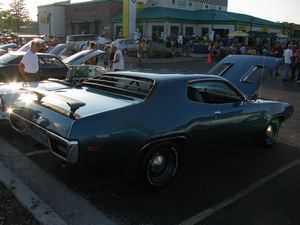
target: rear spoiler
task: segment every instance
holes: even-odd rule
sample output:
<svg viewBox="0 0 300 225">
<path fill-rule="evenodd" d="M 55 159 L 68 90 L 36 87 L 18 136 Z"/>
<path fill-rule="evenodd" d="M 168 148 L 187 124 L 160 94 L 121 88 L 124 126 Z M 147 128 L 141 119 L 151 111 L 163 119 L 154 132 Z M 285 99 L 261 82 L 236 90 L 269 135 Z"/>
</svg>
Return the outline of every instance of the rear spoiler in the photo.
<svg viewBox="0 0 300 225">
<path fill-rule="evenodd" d="M 38 100 L 36 101 L 41 102 L 42 98 L 49 96 L 49 97 L 53 97 L 60 100 L 64 102 L 69 106 L 70 112 L 69 116 L 73 119 L 75 119 L 75 112 L 81 107 L 85 106 L 86 104 L 82 102 L 72 98 L 66 96 L 60 95 L 56 93 L 52 93 L 42 90 L 34 88 L 29 88 L 31 89 L 25 89 L 30 91 L 37 96 Z"/>
</svg>

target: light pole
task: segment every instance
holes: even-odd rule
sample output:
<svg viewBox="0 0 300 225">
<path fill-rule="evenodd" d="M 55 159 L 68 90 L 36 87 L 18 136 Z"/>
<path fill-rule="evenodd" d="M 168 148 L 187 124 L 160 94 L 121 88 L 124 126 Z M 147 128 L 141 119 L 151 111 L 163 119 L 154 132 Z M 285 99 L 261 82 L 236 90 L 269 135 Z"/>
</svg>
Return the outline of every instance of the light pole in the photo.
<svg viewBox="0 0 300 225">
<path fill-rule="evenodd" d="M 51 35 L 51 15 L 53 14 L 49 13 L 48 16 L 49 30 L 49 35 Z"/>
</svg>

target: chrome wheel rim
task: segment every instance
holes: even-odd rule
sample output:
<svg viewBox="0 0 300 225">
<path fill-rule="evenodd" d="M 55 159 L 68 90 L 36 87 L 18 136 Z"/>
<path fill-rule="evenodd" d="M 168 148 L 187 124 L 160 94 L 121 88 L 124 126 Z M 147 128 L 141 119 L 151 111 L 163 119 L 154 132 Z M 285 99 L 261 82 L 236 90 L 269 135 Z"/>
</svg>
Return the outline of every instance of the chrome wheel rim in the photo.
<svg viewBox="0 0 300 225">
<path fill-rule="evenodd" d="M 163 155 L 159 154 L 158 155 L 157 154 L 151 162 L 151 171 L 155 173 L 159 173 L 163 171 L 165 164 L 165 159 Z"/>
<path fill-rule="evenodd" d="M 266 130 L 266 140 L 265 138 L 266 144 L 271 145 L 276 141 L 278 133 L 279 128 L 278 121 L 276 120 L 274 120 L 270 122 Z"/>
</svg>

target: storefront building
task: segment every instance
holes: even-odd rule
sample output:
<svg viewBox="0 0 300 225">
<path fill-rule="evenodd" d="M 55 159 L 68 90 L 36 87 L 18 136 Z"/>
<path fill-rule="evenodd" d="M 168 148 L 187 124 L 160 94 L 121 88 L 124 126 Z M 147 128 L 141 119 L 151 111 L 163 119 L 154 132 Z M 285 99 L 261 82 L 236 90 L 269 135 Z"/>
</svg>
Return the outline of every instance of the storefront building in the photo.
<svg viewBox="0 0 300 225">
<path fill-rule="evenodd" d="M 111 34 L 111 25 L 109 19 L 118 13 L 122 11 L 122 0 L 94 0 L 89 2 L 71 3 L 70 1 L 58 2 L 53 4 L 40 6 L 38 8 L 38 14 L 39 32 L 40 34 L 61 36 L 65 36 L 69 34 L 97 33 L 97 34 L 105 32 L 109 35 Z"/>
<path fill-rule="evenodd" d="M 177 35 L 181 33 L 184 35 L 195 35 L 209 38 L 212 34 L 220 36 L 226 36 L 227 34 L 237 30 L 253 33 L 277 34 L 287 29 L 282 23 L 277 23 L 252 16 L 227 11 L 228 5 L 228 0 L 138 0 L 137 3 L 136 27 L 144 36 L 156 40 L 164 40 L 172 35 Z M 59 2 L 50 5 L 38 6 L 39 34 L 65 36 L 69 34 L 94 33 L 105 33 L 111 37 L 116 36 L 122 31 L 123 24 L 122 21 L 122 0 L 95 0 L 78 3 L 72 3 L 69 1 Z"/>
<path fill-rule="evenodd" d="M 159 7 L 146 7 L 137 10 L 137 27 L 144 37 L 151 38 L 155 40 L 164 39 L 173 35 L 178 35 L 179 33 L 190 36 L 195 35 L 209 38 L 209 37 L 213 30 L 214 35 L 225 36 L 233 31 L 240 30 L 247 32 L 278 33 L 282 31 L 282 24 L 247 15 L 213 9 L 191 10 L 185 10 L 173 8 Z M 122 13 L 120 13 L 111 18 L 111 19 L 115 36 L 122 27 Z"/>
</svg>

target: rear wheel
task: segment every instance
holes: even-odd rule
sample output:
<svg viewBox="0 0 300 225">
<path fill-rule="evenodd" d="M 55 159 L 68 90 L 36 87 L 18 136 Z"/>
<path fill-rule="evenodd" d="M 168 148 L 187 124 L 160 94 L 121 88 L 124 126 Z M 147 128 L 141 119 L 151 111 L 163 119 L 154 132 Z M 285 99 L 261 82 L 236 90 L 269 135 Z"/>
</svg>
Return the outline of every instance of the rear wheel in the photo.
<svg viewBox="0 0 300 225">
<path fill-rule="evenodd" d="M 145 155 L 142 166 L 141 177 L 145 184 L 150 187 L 155 188 L 162 187 L 169 183 L 176 173 L 178 169 L 179 163 L 179 155 L 177 146 L 172 143 L 168 142 L 166 143 L 161 143 L 156 145 L 152 147 L 150 151 Z"/>
<path fill-rule="evenodd" d="M 124 54 L 122 55 L 128 55 L 128 49 L 123 49 L 122 53 Z"/>
</svg>

